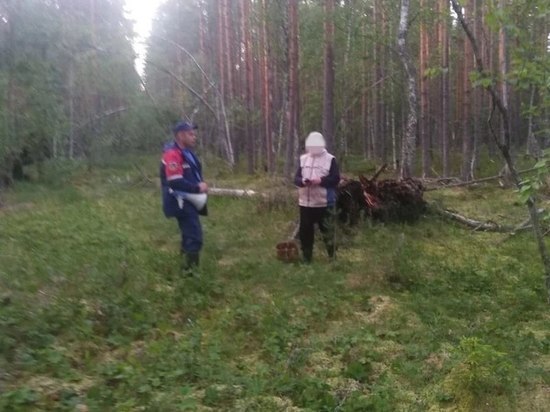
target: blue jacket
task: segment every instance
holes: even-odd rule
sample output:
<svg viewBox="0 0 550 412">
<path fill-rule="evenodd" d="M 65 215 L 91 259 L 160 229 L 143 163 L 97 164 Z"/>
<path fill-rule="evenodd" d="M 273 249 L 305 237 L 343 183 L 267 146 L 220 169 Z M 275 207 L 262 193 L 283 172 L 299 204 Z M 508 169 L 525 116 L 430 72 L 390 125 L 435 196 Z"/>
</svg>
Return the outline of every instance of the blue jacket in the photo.
<svg viewBox="0 0 550 412">
<path fill-rule="evenodd" d="M 180 208 L 177 200 L 170 190 L 191 193 L 200 193 L 199 183 L 203 181 L 202 176 L 202 166 L 198 158 L 191 150 L 180 148 L 174 141 L 164 146 L 162 158 L 160 166 L 160 177 L 162 189 L 163 211 L 166 217 L 177 217 L 190 212 L 189 207 Z"/>
</svg>

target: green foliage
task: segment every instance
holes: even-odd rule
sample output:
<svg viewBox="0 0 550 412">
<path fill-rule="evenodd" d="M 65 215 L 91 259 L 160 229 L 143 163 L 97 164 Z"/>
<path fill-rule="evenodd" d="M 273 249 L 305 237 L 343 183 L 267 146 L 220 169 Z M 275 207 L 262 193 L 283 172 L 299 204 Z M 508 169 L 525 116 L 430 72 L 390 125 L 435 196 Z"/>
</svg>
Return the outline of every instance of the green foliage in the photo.
<svg viewBox="0 0 550 412">
<path fill-rule="evenodd" d="M 2 7 L 0 25 L 0 49 L 5 57 L 0 65 L 0 114 L 3 124 L 0 134 L 0 181 L 9 183 L 14 174 L 12 169 L 21 163 L 36 164 L 47 158 L 95 157 L 99 147 L 108 143 L 110 150 L 126 131 L 124 119 L 109 114 L 130 104 L 139 92 L 139 79 L 134 68 L 134 53 L 130 42 L 132 34 L 129 22 L 124 16 L 121 2 L 98 0 L 80 4 L 73 2 L 50 2 L 39 0 L 9 1 Z"/>
<path fill-rule="evenodd" d="M 491 86 L 494 86 L 495 80 L 490 74 L 486 73 L 480 74 L 480 73 L 476 71 L 470 73 L 470 80 L 474 86 L 477 86 L 483 88 L 487 88 Z"/>
<path fill-rule="evenodd" d="M 156 173 L 158 158 L 102 159 L 101 168 L 89 172 L 78 163 L 46 164 L 43 184 L 19 184 L 7 194 L 0 218 L 0 328 L 1 410 L 74 410 L 79 407 L 91 410 L 163 410 L 276 411 L 298 409 L 316 411 L 367 411 L 422 410 L 476 406 L 476 410 L 542 410 L 545 402 L 550 335 L 540 264 L 531 257 L 535 245 L 530 235 L 519 234 L 496 247 L 498 234 L 472 233 L 429 216 L 413 225 L 363 223 L 353 230 L 338 230 L 340 247 L 336 262 L 328 262 L 319 238 L 311 265 L 288 265 L 275 260 L 274 244 L 287 237 L 296 217 L 296 205 L 289 203 L 269 208 L 261 200 L 210 196 L 210 216 L 203 220 L 206 239 L 199 278 L 182 278 L 179 274 L 178 232 L 176 224 L 161 215 L 158 188 L 144 179 L 142 172 Z M 457 208 L 481 213 L 512 214 L 520 221 L 524 209 L 500 189 L 459 189 L 430 194 L 441 201 L 453 201 Z M 274 180 L 229 175 L 209 165 L 216 187 L 251 187 L 260 191 L 273 186 Z M 59 183 L 56 173 L 63 174 L 64 184 Z"/>
<path fill-rule="evenodd" d="M 28 388 L 24 387 L 23 388 L 19 388 L 13 391 L 9 391 L 0 395 L 0 406 L 4 410 L 20 411 L 24 411 L 26 407 L 33 405 L 38 399 L 38 395 L 32 390 Z"/>
<path fill-rule="evenodd" d="M 474 408 L 487 397 L 504 394 L 512 399 L 517 388 L 517 373 L 512 364 L 505 353 L 495 350 L 492 346 L 482 343 L 477 337 L 462 338 L 458 346 L 453 351 L 454 365 L 445 379 L 444 385 L 447 389 L 462 405 Z"/>
<path fill-rule="evenodd" d="M 517 191 L 521 202 L 525 204 L 531 199 L 538 198 L 542 192 L 548 192 L 548 187 L 550 175 L 550 150 L 546 149 L 541 157 L 533 167 L 534 171 L 533 174 L 522 179 L 520 189 Z M 550 215 L 547 210 L 543 216 L 543 220 L 547 220 L 550 219 Z"/>
</svg>

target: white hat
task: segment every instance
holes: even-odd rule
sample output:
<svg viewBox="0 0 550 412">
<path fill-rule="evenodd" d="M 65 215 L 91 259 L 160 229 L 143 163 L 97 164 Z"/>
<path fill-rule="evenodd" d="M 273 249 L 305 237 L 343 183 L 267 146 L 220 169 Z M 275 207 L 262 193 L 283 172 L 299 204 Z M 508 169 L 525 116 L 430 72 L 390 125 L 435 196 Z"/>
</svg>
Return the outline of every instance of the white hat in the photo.
<svg viewBox="0 0 550 412">
<path fill-rule="evenodd" d="M 314 147 L 324 148 L 326 147 L 326 143 L 324 138 L 322 134 L 318 132 L 315 131 L 310 133 L 306 139 L 305 144 L 305 148 Z"/>
</svg>

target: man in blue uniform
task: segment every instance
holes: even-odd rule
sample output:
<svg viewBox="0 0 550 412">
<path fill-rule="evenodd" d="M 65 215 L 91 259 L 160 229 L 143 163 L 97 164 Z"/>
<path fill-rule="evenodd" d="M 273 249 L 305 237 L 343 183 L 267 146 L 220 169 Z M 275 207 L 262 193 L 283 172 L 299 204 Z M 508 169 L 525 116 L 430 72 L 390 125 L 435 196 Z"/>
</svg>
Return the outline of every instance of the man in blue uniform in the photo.
<svg viewBox="0 0 550 412">
<path fill-rule="evenodd" d="M 198 127 L 190 122 L 182 121 L 173 126 L 174 140 L 164 147 L 160 169 L 160 176 L 162 188 L 163 210 L 166 217 L 173 217 L 177 219 L 181 234 L 181 250 L 184 260 L 182 267 L 189 274 L 199 263 L 199 257 L 203 242 L 203 236 L 199 215 L 207 215 L 206 204 L 199 205 L 187 199 L 202 193 L 205 199 L 208 188 L 202 177 L 202 167 L 198 158 L 191 149 L 195 146 L 197 138 L 195 131 Z"/>
</svg>

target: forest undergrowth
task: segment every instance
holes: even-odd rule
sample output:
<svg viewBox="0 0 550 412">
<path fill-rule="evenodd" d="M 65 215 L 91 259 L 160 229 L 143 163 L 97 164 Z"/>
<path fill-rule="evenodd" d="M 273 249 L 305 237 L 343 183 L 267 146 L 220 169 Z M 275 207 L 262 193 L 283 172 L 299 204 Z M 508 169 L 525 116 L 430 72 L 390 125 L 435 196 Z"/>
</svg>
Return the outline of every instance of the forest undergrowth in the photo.
<svg viewBox="0 0 550 412">
<path fill-rule="evenodd" d="M 60 182 L 60 165 L 44 173 L 39 181 L 20 183 L 4 195 L 0 215 L 0 410 L 11 411 L 450 411 L 547 411 L 550 404 L 550 320 L 542 267 L 531 232 L 513 234 L 479 233 L 427 213 L 415 224 L 385 224 L 362 221 L 356 228 L 339 227 L 337 260 L 328 262 L 318 241 L 312 265 L 282 263 L 275 259 L 275 244 L 289 236 L 297 218 L 297 206 L 283 196 L 266 199 L 209 197 L 209 216 L 204 219 L 205 245 L 199 277 L 182 277 L 179 272 L 178 232 L 176 223 L 162 217 L 158 184 L 154 178 L 157 160 L 149 159 L 90 170 L 67 167 Z M 479 220 L 488 219 L 517 223 L 528 217 L 514 192 L 490 184 L 428 192 L 425 197 Z M 214 186 L 262 189 L 282 183 L 260 177 L 234 176 L 221 169 L 207 173 Z"/>
</svg>

